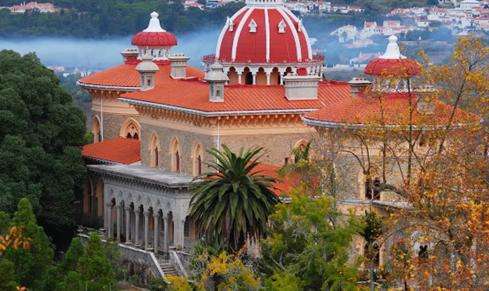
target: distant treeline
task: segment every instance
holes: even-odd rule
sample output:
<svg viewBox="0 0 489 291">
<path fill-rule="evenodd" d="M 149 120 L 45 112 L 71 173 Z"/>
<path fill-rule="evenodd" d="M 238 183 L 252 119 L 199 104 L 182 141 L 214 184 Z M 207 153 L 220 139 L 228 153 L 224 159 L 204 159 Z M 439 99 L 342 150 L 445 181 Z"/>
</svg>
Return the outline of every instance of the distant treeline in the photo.
<svg viewBox="0 0 489 291">
<path fill-rule="evenodd" d="M 224 23 L 226 17 L 231 15 L 245 4 L 242 2 L 230 3 L 220 8 L 203 11 L 196 8 L 184 9 L 181 0 L 168 1 L 164 0 L 37 0 L 37 2 L 50 2 L 63 9 L 59 13 L 45 14 L 34 11 L 23 14 L 12 14 L 7 10 L 0 10 L 0 37 L 31 36 L 65 36 L 89 38 L 99 38 L 115 36 L 124 36 L 140 30 L 147 25 L 150 11 L 156 11 L 160 13 L 160 18 L 165 29 L 177 33 L 187 32 Z M 342 1 L 331 1 L 336 4 L 358 5 L 366 9 L 362 18 L 373 20 L 380 18 L 384 13 L 390 9 L 398 7 L 409 7 L 431 4 L 437 0 L 417 0 L 411 1 L 389 0 L 346 0 Z M 22 3 L 29 0 L 0 0 L 0 6 L 9 6 Z M 344 21 L 350 17 L 341 17 Z M 206 0 L 198 0 L 203 4 Z"/>
<path fill-rule="evenodd" d="M 148 0 L 143 1 L 139 0 L 130 1 L 112 0 L 57 0 L 51 1 L 60 7 L 66 8 L 57 13 L 50 14 L 33 11 L 22 14 L 12 14 L 7 10 L 0 10 L 0 37 L 31 36 L 68 36 L 72 37 L 97 38 L 116 36 L 124 36 L 139 31 L 147 26 L 149 19 L 149 14 L 152 10 L 160 13 L 160 19 L 165 29 L 177 33 L 185 32 L 218 24 L 223 24 L 227 16 L 231 15 L 245 4 L 241 3 L 231 3 L 219 8 L 206 11 L 194 8 L 185 9 L 180 1 L 172 1 L 172 2 Z M 21 2 L 16 0 L 0 0 L 0 6 L 5 6 Z"/>
</svg>

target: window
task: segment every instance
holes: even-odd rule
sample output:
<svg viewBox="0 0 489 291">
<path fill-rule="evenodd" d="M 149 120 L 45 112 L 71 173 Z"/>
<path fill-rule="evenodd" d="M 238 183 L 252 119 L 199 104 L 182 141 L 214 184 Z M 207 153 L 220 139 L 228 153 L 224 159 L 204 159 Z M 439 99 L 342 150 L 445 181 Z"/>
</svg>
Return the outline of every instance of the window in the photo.
<svg viewBox="0 0 489 291">
<path fill-rule="evenodd" d="M 150 144 L 149 148 L 150 154 L 150 167 L 159 167 L 159 152 L 160 154 L 159 147 L 160 147 L 158 138 L 156 134 L 154 133 L 153 133 Z"/>
<path fill-rule="evenodd" d="M 289 157 L 285 157 L 284 161 L 284 165 L 288 165 L 289 163 Z"/>
<path fill-rule="evenodd" d="M 194 148 L 192 156 L 193 158 L 193 174 L 194 176 L 198 176 L 202 175 L 203 152 L 203 148 L 201 144 L 196 144 Z"/>
<path fill-rule="evenodd" d="M 176 172 L 180 172 L 180 155 L 178 149 L 175 153 L 175 170 Z"/>
<path fill-rule="evenodd" d="M 375 178 L 372 182 L 372 178 L 367 178 L 365 184 L 365 198 L 369 200 L 380 200 L 380 190 L 379 190 L 381 182 L 379 178 Z"/>
<path fill-rule="evenodd" d="M 198 176 L 202 175 L 202 159 L 200 155 L 197 158 L 197 175 L 200 175 Z"/>
<path fill-rule="evenodd" d="M 429 256 L 428 251 L 428 245 L 420 245 L 418 253 L 418 257 L 421 259 L 428 259 Z"/>
<path fill-rule="evenodd" d="M 170 146 L 171 169 L 171 171 L 176 172 L 180 172 L 181 170 L 181 153 L 180 155 L 181 150 L 179 144 L 178 138 L 174 138 L 171 143 Z"/>
</svg>

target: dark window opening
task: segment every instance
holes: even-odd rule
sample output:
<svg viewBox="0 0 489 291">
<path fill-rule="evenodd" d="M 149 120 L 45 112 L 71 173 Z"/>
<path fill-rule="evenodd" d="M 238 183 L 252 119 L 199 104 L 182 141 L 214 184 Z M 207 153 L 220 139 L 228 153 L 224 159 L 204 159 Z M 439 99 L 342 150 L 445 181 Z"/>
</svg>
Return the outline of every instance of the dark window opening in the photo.
<svg viewBox="0 0 489 291">
<path fill-rule="evenodd" d="M 180 170 L 180 156 L 178 151 L 176 151 L 175 156 L 175 171 L 179 172 Z"/>
<path fill-rule="evenodd" d="M 253 76 L 251 72 L 247 72 L 245 76 L 245 84 L 250 85 L 254 84 L 253 83 Z"/>
<path fill-rule="evenodd" d="M 380 185 L 381 183 L 379 178 L 375 178 L 372 183 L 372 179 L 368 177 L 365 183 L 365 195 L 366 199 L 371 200 L 380 200 Z"/>
<path fill-rule="evenodd" d="M 155 147 L 154 152 L 155 157 L 154 158 L 154 166 L 157 167 L 158 167 L 159 163 L 159 156 L 158 149 L 159 148 Z"/>
<path fill-rule="evenodd" d="M 418 257 L 421 259 L 428 259 L 428 245 L 421 245 L 418 252 Z"/>
<path fill-rule="evenodd" d="M 202 160 L 200 154 L 197 158 L 197 175 L 202 175 Z"/>
</svg>

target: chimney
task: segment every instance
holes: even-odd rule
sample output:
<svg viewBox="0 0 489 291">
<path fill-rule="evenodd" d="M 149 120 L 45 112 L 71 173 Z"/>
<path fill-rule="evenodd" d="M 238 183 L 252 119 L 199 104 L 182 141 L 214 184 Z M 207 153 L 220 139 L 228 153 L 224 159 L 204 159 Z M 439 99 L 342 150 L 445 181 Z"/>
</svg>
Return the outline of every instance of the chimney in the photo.
<svg viewBox="0 0 489 291">
<path fill-rule="evenodd" d="M 171 68 L 170 76 L 174 79 L 181 79 L 186 77 L 186 72 L 187 62 L 189 59 L 189 57 L 187 57 L 183 54 L 175 54 L 168 57 L 170 61 L 171 65 L 170 64 Z"/>
<path fill-rule="evenodd" d="M 204 79 L 209 83 L 209 102 L 224 102 L 224 87 L 225 83 L 229 81 L 228 76 L 224 73 L 223 66 L 216 62 L 209 67 L 209 71 L 205 75 Z"/>
<path fill-rule="evenodd" d="M 141 89 L 143 91 L 153 89 L 155 86 L 155 75 L 158 70 L 159 72 L 159 67 L 151 60 L 153 60 L 152 56 L 148 53 L 147 53 L 142 57 L 142 61 L 136 66 L 136 70 L 138 71 L 140 75 Z"/>
<path fill-rule="evenodd" d="M 138 58 L 137 60 L 138 54 L 138 50 L 135 48 L 126 48 L 125 50 L 121 52 L 122 57 L 125 64 L 137 64 L 138 62 Z"/>
<path fill-rule="evenodd" d="M 312 100 L 317 99 L 318 91 L 318 84 L 322 77 L 315 75 L 307 75 L 303 76 L 291 75 L 290 74 L 283 77 L 284 80 L 285 96 L 288 100 Z"/>
<path fill-rule="evenodd" d="M 417 97 L 416 103 L 417 109 L 418 112 L 422 114 L 433 114 L 435 110 L 435 104 L 434 100 L 436 99 L 437 95 L 438 92 L 434 86 L 430 85 L 423 85 L 414 89 L 414 91 Z"/>
<path fill-rule="evenodd" d="M 348 82 L 348 83 L 350 86 L 350 90 L 352 94 L 352 95 L 356 96 L 360 93 L 364 92 L 367 87 L 371 85 L 371 82 L 367 79 L 365 78 L 355 77 Z"/>
</svg>

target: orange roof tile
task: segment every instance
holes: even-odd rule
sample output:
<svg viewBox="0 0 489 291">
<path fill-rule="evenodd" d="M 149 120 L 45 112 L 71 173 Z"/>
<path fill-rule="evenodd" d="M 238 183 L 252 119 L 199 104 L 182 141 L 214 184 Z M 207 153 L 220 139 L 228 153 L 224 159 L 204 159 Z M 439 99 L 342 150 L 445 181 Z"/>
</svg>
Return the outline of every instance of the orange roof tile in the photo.
<svg viewBox="0 0 489 291">
<path fill-rule="evenodd" d="M 273 192 L 277 195 L 286 195 L 293 187 L 298 185 L 298 179 L 295 179 L 289 175 L 285 177 L 281 177 L 278 173 L 281 167 L 276 165 L 260 163 L 255 169 L 257 174 L 266 175 L 274 178 L 277 180 L 274 186 Z"/>
<path fill-rule="evenodd" d="M 82 156 L 93 159 L 125 164 L 131 164 L 137 162 L 141 160 L 140 155 L 140 140 L 121 138 L 123 137 L 118 137 L 118 138 L 107 140 L 101 142 L 85 145 L 82 150 Z"/>
<path fill-rule="evenodd" d="M 139 74 L 135 68 L 138 64 L 122 64 L 102 71 L 93 73 L 79 80 L 79 85 L 84 86 L 117 87 L 138 88 L 140 84 Z M 163 84 L 174 80 L 170 78 L 170 65 L 166 63 L 159 66 L 160 70 L 156 74 L 156 83 Z M 204 73 L 198 69 L 193 67 L 187 67 L 187 75 L 203 79 Z"/>
<path fill-rule="evenodd" d="M 306 114 L 305 121 L 315 121 L 334 124 L 347 124 L 351 125 L 374 124 L 380 124 L 383 122 L 388 125 L 409 125 L 409 111 L 410 105 L 409 101 L 412 97 L 412 106 L 416 107 L 415 97 L 417 96 L 397 93 L 382 97 L 381 99 L 377 98 L 362 96 L 353 96 L 326 108 Z M 439 101 L 435 101 L 435 108 L 433 114 L 421 114 L 415 109 L 413 113 L 413 125 L 417 124 L 427 126 L 438 126 L 446 124 L 452 111 L 453 107 Z M 453 123 L 458 124 L 475 123 L 479 122 L 479 117 L 473 114 L 457 109 Z M 383 109 L 384 115 L 382 120 L 381 109 Z M 382 105 L 379 101 L 382 100 Z"/>
<path fill-rule="evenodd" d="M 249 85 L 232 85 L 226 86 L 225 91 L 224 102 L 210 102 L 208 98 L 208 84 L 199 80 L 171 80 L 171 82 L 158 82 L 154 90 L 141 91 L 124 94 L 122 97 L 126 98 L 129 103 L 140 102 L 146 102 L 156 105 L 163 105 L 205 112 L 226 112 L 267 111 L 294 110 L 298 111 L 316 109 L 324 107 L 350 96 L 350 89 L 348 84 L 341 82 L 320 82 L 318 90 L 318 98 L 314 100 L 289 100 L 285 98 L 285 92 L 283 86 Z"/>
</svg>

